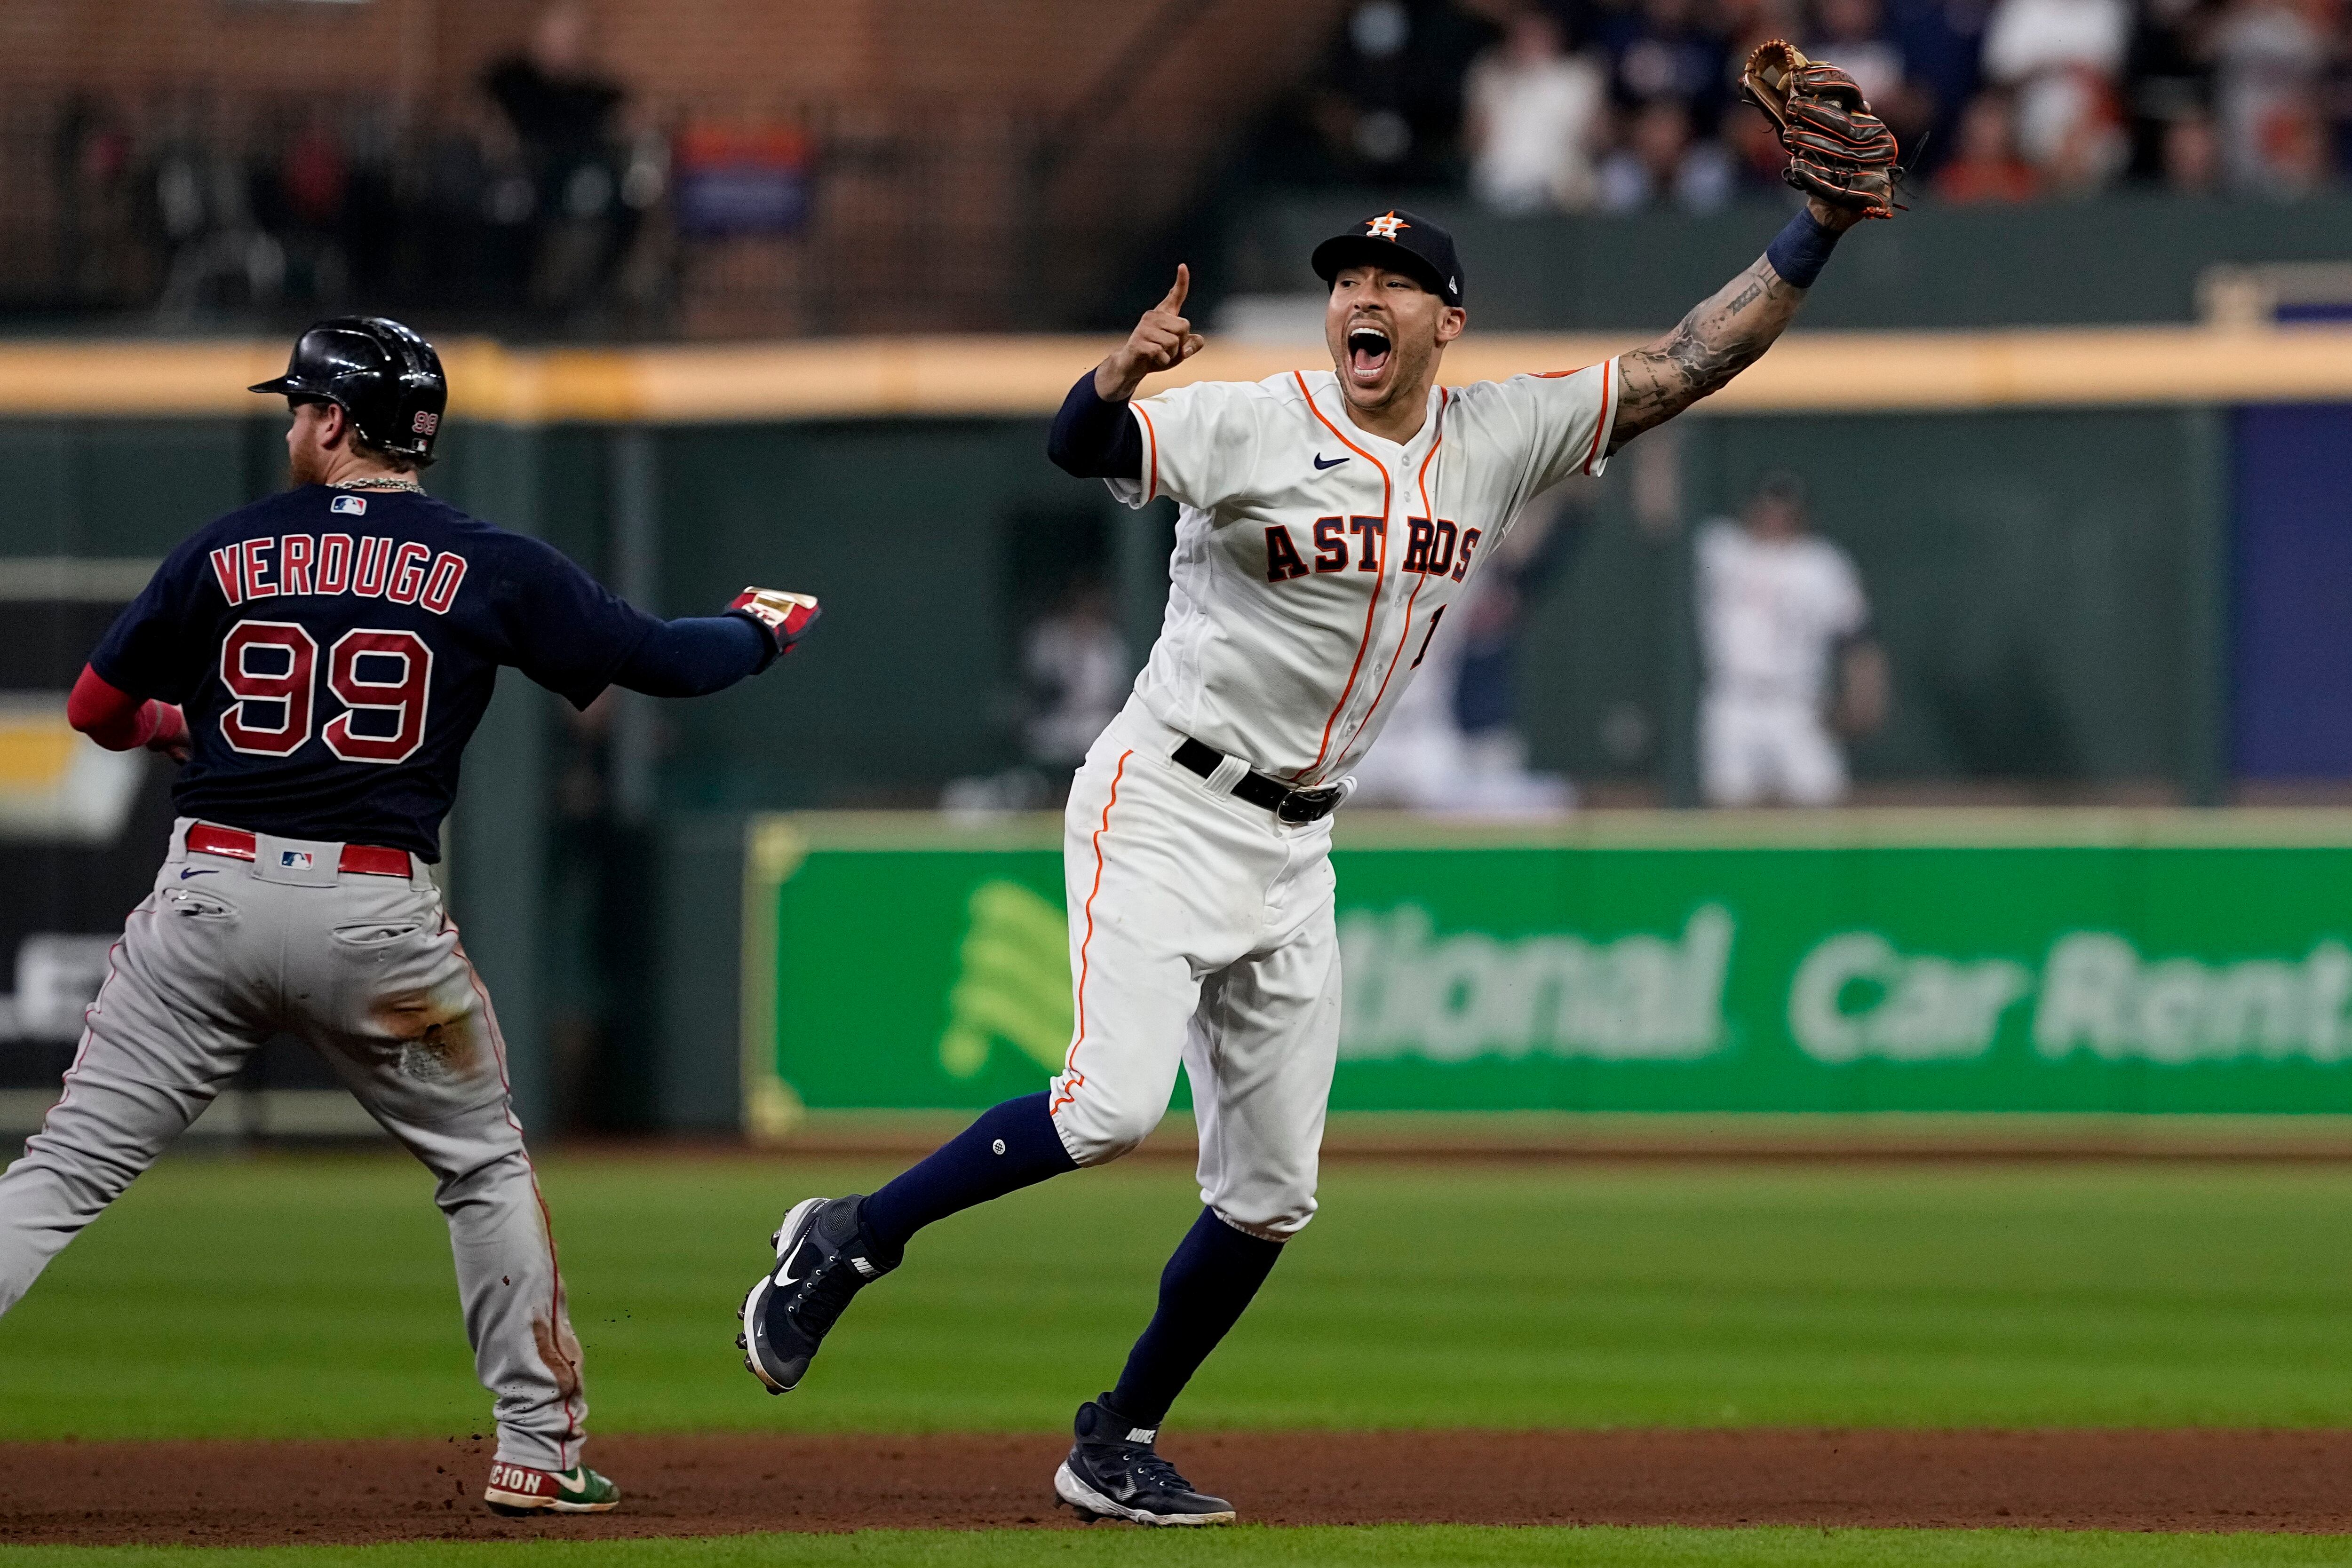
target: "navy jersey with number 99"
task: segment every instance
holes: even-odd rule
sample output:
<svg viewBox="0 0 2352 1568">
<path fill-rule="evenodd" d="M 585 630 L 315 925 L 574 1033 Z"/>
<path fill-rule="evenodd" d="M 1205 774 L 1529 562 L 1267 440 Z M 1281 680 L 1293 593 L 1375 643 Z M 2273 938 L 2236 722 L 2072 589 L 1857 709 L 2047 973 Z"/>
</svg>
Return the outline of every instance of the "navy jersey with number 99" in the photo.
<svg viewBox="0 0 2352 1568">
<path fill-rule="evenodd" d="M 99 676 L 131 695 L 180 704 L 194 748 L 174 786 L 178 814 L 271 835 L 390 846 L 437 860 L 439 825 L 456 794 L 461 753 L 487 708 L 499 665 L 509 665 L 585 708 L 657 622 L 623 601 L 551 545 L 487 525 L 425 494 L 305 486 L 227 514 L 183 542 L 117 620 L 89 662 Z"/>
</svg>

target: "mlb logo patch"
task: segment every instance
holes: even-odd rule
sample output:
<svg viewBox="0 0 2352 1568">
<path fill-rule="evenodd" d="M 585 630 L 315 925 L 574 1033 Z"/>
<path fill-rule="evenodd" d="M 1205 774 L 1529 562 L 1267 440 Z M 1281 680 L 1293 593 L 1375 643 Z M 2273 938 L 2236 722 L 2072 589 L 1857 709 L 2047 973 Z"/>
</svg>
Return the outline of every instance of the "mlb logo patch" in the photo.
<svg viewBox="0 0 2352 1568">
<path fill-rule="evenodd" d="M 280 864 L 282 868 L 309 870 L 313 864 L 314 857 L 311 852 L 293 850 L 281 850 L 280 854 Z"/>
<path fill-rule="evenodd" d="M 365 497 L 354 496 L 341 496 L 334 498 L 331 506 L 331 512 L 335 514 L 363 515 L 368 507 Z"/>
</svg>

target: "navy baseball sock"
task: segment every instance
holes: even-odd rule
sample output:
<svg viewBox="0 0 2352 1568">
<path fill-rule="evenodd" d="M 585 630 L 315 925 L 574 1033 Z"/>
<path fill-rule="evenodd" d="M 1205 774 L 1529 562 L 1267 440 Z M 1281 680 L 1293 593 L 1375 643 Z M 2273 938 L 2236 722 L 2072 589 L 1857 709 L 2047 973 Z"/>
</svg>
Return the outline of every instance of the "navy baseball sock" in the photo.
<svg viewBox="0 0 2352 1568">
<path fill-rule="evenodd" d="M 1048 1113 L 1048 1094 L 1041 1092 L 1002 1103 L 985 1113 L 960 1134 L 866 1197 L 862 1214 L 872 1240 L 886 1253 L 896 1255 L 918 1229 L 955 1213 L 1076 1168 Z"/>
<path fill-rule="evenodd" d="M 1100 1400 L 1136 1427 L 1157 1427 L 1194 1372 L 1232 1328 L 1265 1281 L 1283 1249 L 1284 1244 L 1244 1234 L 1205 1207 L 1164 1269 L 1156 1314 L 1132 1351 L 1116 1387 Z"/>
</svg>

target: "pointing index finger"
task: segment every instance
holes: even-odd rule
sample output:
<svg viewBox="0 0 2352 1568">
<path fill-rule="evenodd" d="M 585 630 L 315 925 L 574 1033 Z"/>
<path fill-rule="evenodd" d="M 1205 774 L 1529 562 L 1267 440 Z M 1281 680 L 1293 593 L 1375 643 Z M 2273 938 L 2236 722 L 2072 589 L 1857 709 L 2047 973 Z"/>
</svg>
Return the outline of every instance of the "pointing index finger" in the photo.
<svg viewBox="0 0 2352 1568">
<path fill-rule="evenodd" d="M 1179 312 L 1189 290 L 1189 267 L 1181 262 L 1177 267 L 1175 280 L 1170 291 L 1158 308 L 1164 311 Z"/>
</svg>

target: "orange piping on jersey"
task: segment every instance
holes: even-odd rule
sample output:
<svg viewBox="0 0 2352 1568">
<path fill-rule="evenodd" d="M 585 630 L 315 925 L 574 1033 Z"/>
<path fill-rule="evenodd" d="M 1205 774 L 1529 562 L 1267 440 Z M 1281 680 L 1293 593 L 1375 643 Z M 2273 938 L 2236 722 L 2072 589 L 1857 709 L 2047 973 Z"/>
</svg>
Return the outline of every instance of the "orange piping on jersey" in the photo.
<svg viewBox="0 0 2352 1568">
<path fill-rule="evenodd" d="M 1142 421 L 1148 435 L 1148 459 L 1146 504 L 1157 497 L 1157 454 L 1156 429 L 1147 411 L 1139 403 L 1130 402 L 1130 406 Z"/>
<path fill-rule="evenodd" d="M 1601 448 L 1604 434 L 1611 429 L 1611 402 L 1616 373 L 1616 360 L 1603 361 L 1603 381 L 1601 406 L 1591 447 L 1580 471 L 1589 476 L 1592 471 L 1591 465 L 1601 455 Z"/>
<path fill-rule="evenodd" d="M 1109 813 L 1116 803 L 1118 788 L 1123 777 L 1125 762 L 1134 754 L 1130 749 L 1120 754 L 1098 828 L 1091 837 L 1097 862 L 1094 881 L 1083 908 L 1085 929 L 1081 943 L 1075 1003 L 1076 1029 L 1073 1040 L 1066 1056 L 1062 1092 L 1049 1103 L 1049 1118 L 1075 1098 L 1075 1093 L 1086 1082 L 1084 1074 L 1073 1072 L 1076 1054 L 1086 1036 L 1085 996 L 1088 969 L 1088 952 L 1094 927 L 1091 910 L 1102 879 L 1104 862 L 1099 841 L 1108 829 Z"/>
<path fill-rule="evenodd" d="M 1366 728 L 1371 716 L 1376 714 L 1403 649 L 1410 643 L 1414 603 L 1421 587 L 1426 584 L 1429 575 L 1425 572 L 1409 594 L 1404 623 L 1397 646 L 1374 700 L 1342 749 L 1342 754 Z M 1435 509 L 1431 506 L 1427 486 L 1428 472 L 1443 442 L 1442 421 L 1451 397 L 1446 389 L 1441 388 L 1441 404 L 1437 434 L 1418 473 L 1417 479 L 1425 516 L 1434 528 Z"/>
<path fill-rule="evenodd" d="M 1383 486 L 1383 507 L 1381 543 L 1374 591 L 1369 601 L 1363 632 L 1346 684 L 1328 719 L 1316 757 L 1307 766 L 1290 775 L 1294 782 L 1319 767 L 1328 750 L 1332 728 L 1350 695 L 1371 638 L 1372 627 L 1385 580 L 1385 547 L 1392 504 L 1391 483 L 1386 466 L 1346 437 L 1318 409 L 1299 371 L 1293 373 L 1309 411 L 1340 443 L 1381 473 Z"/>
</svg>

